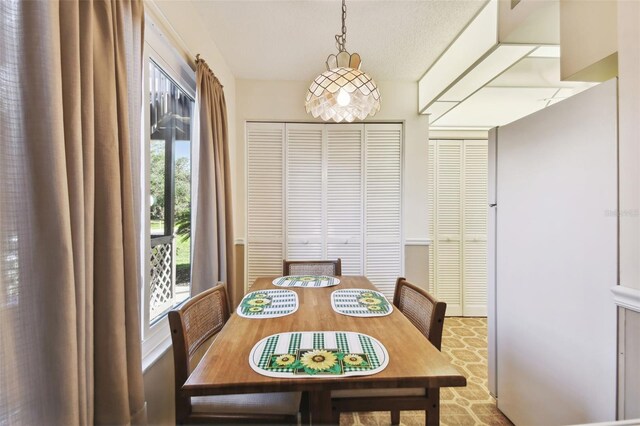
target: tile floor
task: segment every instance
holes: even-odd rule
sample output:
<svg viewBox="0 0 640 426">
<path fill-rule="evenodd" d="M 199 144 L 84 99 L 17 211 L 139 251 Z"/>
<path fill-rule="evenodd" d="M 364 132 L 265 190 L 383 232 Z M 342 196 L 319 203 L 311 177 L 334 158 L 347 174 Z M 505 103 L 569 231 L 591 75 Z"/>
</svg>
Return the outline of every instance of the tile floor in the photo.
<svg viewBox="0 0 640 426">
<path fill-rule="evenodd" d="M 441 425 L 450 426 L 469 426 L 473 425 L 508 426 L 513 424 L 496 408 L 495 401 L 488 392 L 487 383 L 487 323 L 486 318 L 466 318 L 450 317 L 445 319 L 442 347 L 442 351 L 451 361 L 467 378 L 467 387 L 461 388 L 443 388 L 441 392 Z M 340 422 L 341 426 L 381 426 L 390 424 L 390 414 L 385 412 L 367 412 L 365 413 L 346 413 L 341 415 Z M 412 411 L 406 411 L 401 413 L 401 425 L 409 426 L 425 424 L 424 412 Z"/>
</svg>

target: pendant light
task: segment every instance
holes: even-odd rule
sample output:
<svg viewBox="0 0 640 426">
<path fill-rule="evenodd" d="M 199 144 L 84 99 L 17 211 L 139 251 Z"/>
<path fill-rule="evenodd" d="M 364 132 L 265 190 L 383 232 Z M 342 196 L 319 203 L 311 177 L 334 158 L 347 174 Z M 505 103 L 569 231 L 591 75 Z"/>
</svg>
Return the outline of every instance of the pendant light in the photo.
<svg viewBox="0 0 640 426">
<path fill-rule="evenodd" d="M 326 62 L 327 70 L 314 79 L 308 90 L 305 104 L 307 112 L 326 121 L 332 120 L 336 122 L 346 121 L 351 122 L 356 119 L 364 120 L 368 115 L 374 115 L 380 108 L 380 94 L 374 80 L 360 69 L 361 59 L 358 53 L 349 54 L 346 50 L 346 2 L 342 0 L 342 33 L 335 36 L 338 51 L 338 55 L 329 55 Z"/>
</svg>

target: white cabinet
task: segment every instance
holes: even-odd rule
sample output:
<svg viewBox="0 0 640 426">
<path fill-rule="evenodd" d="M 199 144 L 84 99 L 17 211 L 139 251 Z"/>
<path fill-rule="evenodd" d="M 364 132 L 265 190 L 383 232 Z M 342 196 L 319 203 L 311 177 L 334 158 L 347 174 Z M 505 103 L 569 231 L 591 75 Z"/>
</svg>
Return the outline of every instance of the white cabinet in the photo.
<svg viewBox="0 0 640 426">
<path fill-rule="evenodd" d="M 247 123 L 247 184 L 248 188 L 247 211 L 247 283 L 251 285 L 257 276 L 280 274 L 282 259 L 342 259 L 343 275 L 365 275 L 385 294 L 392 296 L 396 278 L 402 274 L 402 238 L 401 217 L 402 195 L 402 124 L 314 124 L 292 123 Z"/>
<path fill-rule="evenodd" d="M 486 316 L 486 303 L 487 215 L 487 141 L 465 140 L 430 140 L 429 145 L 429 182 L 428 186 L 430 207 L 429 228 L 433 240 L 430 250 L 430 289 L 440 299 L 447 303 L 447 316 Z"/>
</svg>

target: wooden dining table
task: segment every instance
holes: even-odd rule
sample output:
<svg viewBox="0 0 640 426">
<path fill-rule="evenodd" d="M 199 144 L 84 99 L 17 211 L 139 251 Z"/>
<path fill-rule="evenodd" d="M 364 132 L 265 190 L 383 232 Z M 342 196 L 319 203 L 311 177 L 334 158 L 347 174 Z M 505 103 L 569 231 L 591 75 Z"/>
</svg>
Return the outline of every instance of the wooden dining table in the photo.
<svg viewBox="0 0 640 426">
<path fill-rule="evenodd" d="M 466 386 L 466 379 L 420 332 L 397 308 L 390 315 L 378 317 L 355 317 L 339 314 L 331 308 L 331 293 L 338 289 L 356 288 L 375 289 L 374 285 L 364 276 L 340 276 L 340 285 L 321 288 L 288 288 L 298 293 L 299 307 L 295 313 L 283 317 L 264 319 L 243 318 L 234 313 L 183 386 L 182 391 L 185 396 L 271 392 L 305 391 L 309 393 L 311 419 L 314 424 L 331 424 L 331 391 L 342 389 L 419 388 L 431 389 L 437 396 L 441 387 Z M 279 333 L 294 331 L 351 331 L 366 334 L 379 340 L 387 349 L 390 361 L 384 370 L 374 375 L 347 377 L 279 378 L 267 377 L 256 372 L 249 366 L 249 355 L 255 344 L 265 337 Z M 273 277 L 257 278 L 250 291 L 278 288 L 272 284 Z M 439 411 L 439 398 L 435 398 L 438 405 L 432 412 L 437 418 Z M 429 424 L 438 424 L 438 419 L 429 416 Z"/>
</svg>

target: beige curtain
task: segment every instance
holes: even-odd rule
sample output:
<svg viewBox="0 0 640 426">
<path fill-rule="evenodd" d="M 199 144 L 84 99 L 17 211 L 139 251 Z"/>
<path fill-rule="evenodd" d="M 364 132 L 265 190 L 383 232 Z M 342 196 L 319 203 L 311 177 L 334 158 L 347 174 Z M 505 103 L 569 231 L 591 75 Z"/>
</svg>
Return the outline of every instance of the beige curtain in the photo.
<svg viewBox="0 0 640 426">
<path fill-rule="evenodd" d="M 111 1 L 0 1 L 0 278 L 0 424 L 125 424 L 146 422 L 140 354 L 139 285 L 140 258 L 138 246 L 140 221 L 139 162 L 143 9 L 140 1 Z"/>
<path fill-rule="evenodd" d="M 198 186 L 194 218 L 195 225 L 193 230 L 194 240 L 192 272 L 192 296 L 214 286 L 219 281 L 226 282 L 232 309 L 244 292 L 237 286 L 234 279 L 233 238 L 231 187 L 226 103 L 222 86 L 203 59 L 198 59 L 196 73 L 196 106 L 198 110 L 199 134 Z"/>
</svg>

